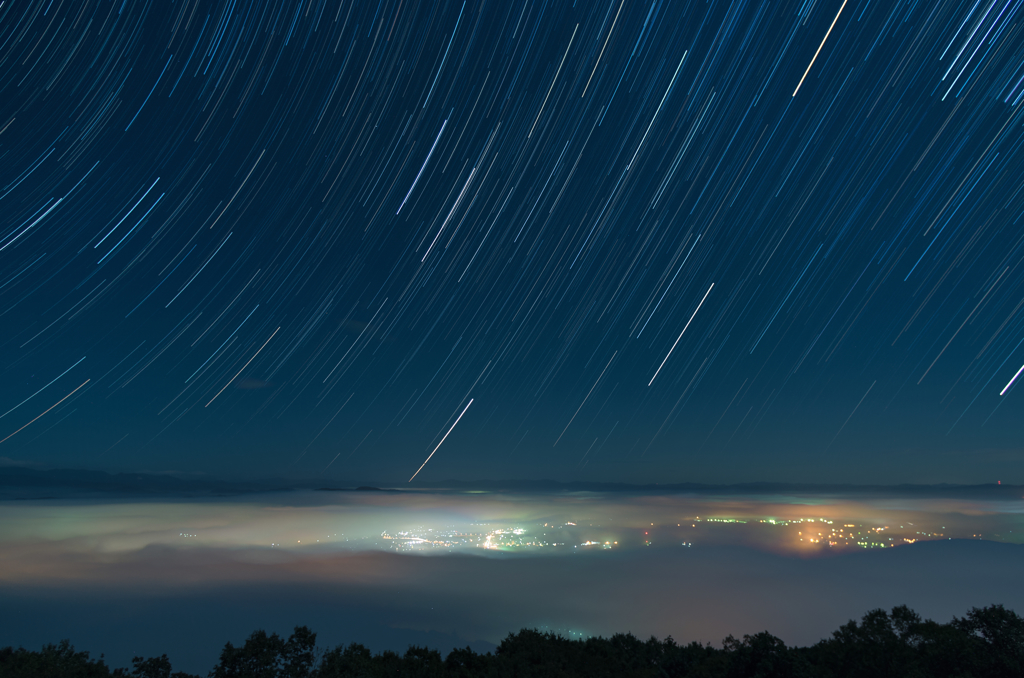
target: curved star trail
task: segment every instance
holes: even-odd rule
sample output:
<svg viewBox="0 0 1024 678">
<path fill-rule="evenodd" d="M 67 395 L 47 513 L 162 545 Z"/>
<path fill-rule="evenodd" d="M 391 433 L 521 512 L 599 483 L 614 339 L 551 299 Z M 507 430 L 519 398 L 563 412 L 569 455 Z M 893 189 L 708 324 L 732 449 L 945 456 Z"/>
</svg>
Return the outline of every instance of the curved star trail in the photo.
<svg viewBox="0 0 1024 678">
<path fill-rule="evenodd" d="M 1019 366 L 1024 360 L 1024 180 L 1024 10 L 1019 0 L 919 3 L 847 1 L 567 3 L 253 1 L 144 3 L 46 0 L 0 4 L 0 395 L 2 456 L 26 464 L 312 476 L 327 468 L 334 477 L 404 478 L 450 433 L 443 450 L 419 478 L 508 476 L 617 479 L 904 478 L 914 469 L 938 480 L 986 479 L 1019 468 Z M 48 401 L 89 380 L 48 411 Z"/>
</svg>

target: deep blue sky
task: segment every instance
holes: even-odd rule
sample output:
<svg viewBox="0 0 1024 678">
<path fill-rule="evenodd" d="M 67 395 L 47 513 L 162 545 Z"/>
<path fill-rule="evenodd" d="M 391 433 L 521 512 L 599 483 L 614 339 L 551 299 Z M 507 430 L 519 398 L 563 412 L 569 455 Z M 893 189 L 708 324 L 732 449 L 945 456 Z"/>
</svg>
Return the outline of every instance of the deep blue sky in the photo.
<svg viewBox="0 0 1024 678">
<path fill-rule="evenodd" d="M 407 480 L 458 420 L 420 478 L 538 477 L 646 481 L 814 480 L 872 482 L 1003 482 L 1022 479 L 1020 385 L 1002 392 L 1024 362 L 1023 190 L 1024 10 L 1019 0 L 971 3 L 804 0 L 797 2 L 409 2 L 41 2 L 6 3 L 0 10 L 0 408 L 0 457 L 24 463 L 111 469 Z"/>
</svg>

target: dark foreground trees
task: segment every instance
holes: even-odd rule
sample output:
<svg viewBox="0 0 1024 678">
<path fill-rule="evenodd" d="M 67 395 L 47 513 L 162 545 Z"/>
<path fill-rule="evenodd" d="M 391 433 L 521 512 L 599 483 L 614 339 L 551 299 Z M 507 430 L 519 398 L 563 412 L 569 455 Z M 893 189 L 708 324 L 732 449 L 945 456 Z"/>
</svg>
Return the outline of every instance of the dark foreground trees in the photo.
<svg viewBox="0 0 1024 678">
<path fill-rule="evenodd" d="M 402 655 L 389 651 L 375 654 L 358 643 L 326 650 L 316 648 L 316 634 L 306 627 L 297 627 L 288 639 L 256 630 L 239 648 L 227 642 L 208 678 L 477 678 L 618 677 L 647 678 L 1024 678 L 1024 617 L 997 605 L 973 610 L 945 625 L 924 619 L 905 606 L 868 612 L 859 622 L 852 620 L 812 647 L 790 647 L 767 631 L 737 639 L 729 635 L 720 648 L 694 643 L 679 645 L 672 638 L 641 640 L 630 634 L 618 634 L 609 638 L 567 639 L 555 634 L 526 629 L 505 638 L 494 653 L 479 654 L 468 648 L 452 650 L 444 659 L 437 650 L 413 646 Z M 115 669 L 64 642 L 33 651 L 8 647 L 0 649 L 0 678 L 194 678 L 188 674 L 174 673 L 168 657 L 134 658 L 131 668 Z"/>
</svg>

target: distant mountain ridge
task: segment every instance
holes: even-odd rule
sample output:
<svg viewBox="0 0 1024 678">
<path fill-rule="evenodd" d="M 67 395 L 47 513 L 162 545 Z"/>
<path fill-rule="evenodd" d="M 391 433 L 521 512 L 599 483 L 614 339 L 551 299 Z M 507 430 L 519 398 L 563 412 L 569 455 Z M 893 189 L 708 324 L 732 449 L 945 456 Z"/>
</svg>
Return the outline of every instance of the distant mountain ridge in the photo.
<svg viewBox="0 0 1024 678">
<path fill-rule="evenodd" d="M 285 484 L 268 482 L 232 482 L 215 479 L 202 479 L 184 478 L 169 474 L 135 473 L 108 473 L 103 471 L 76 469 L 57 469 L 45 470 L 9 466 L 0 468 L 0 499 L 29 499 L 58 498 L 102 495 L 133 496 L 207 496 L 228 495 L 289 489 Z"/>
<path fill-rule="evenodd" d="M 816 496 L 829 495 L 845 496 L 860 495 L 905 497 L 910 496 L 956 498 L 980 498 L 1014 500 L 1024 500 L 1024 485 L 998 484 L 912 484 L 876 485 L 763 482 L 724 484 L 686 483 L 654 483 L 640 484 L 580 481 L 526 480 L 513 480 L 501 481 L 480 480 L 474 481 L 419 482 L 418 486 L 432 489 L 537 492 L 601 492 L 672 493 L 710 495 L 778 495 L 783 494 Z"/>
<path fill-rule="evenodd" d="M 0 467 L 0 499 L 52 499 L 89 496 L 176 497 L 219 496 L 303 490 L 368 492 L 471 492 L 565 493 L 571 492 L 720 495 L 870 496 L 967 498 L 1016 501 L 1024 500 L 1024 485 L 996 484 L 930 484 L 866 485 L 763 482 L 726 484 L 680 483 L 650 484 L 540 480 L 494 480 L 421 482 L 414 485 L 374 482 L 365 482 L 328 486 L 319 481 L 277 479 L 234 481 L 215 478 L 193 478 L 170 474 L 140 473 L 110 473 L 96 470 L 74 469 L 36 469 L 18 466 Z"/>
</svg>

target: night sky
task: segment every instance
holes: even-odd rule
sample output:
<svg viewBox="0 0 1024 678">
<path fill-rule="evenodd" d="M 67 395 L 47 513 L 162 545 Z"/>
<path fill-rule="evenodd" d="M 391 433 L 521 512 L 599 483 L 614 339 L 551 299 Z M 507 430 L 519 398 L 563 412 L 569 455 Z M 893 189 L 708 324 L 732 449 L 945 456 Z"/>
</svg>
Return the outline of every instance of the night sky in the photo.
<svg viewBox="0 0 1024 678">
<path fill-rule="evenodd" d="M 1020 371 L 1024 359 L 1024 115 L 1024 0 L 723 2 L 379 1 L 357 2 L 8 0 L 0 8 L 0 454 L 10 464 L 302 478 L 408 480 L 434 452 L 416 479 L 536 478 L 642 481 L 1004 482 L 1022 477 Z"/>
</svg>

